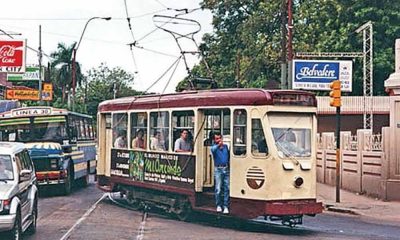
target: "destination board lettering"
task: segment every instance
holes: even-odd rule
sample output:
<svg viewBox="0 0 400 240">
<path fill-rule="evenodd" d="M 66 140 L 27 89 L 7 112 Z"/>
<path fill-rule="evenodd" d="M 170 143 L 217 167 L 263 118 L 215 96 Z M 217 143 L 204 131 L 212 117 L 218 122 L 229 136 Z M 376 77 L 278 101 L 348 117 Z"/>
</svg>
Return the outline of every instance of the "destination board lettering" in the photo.
<svg viewBox="0 0 400 240">
<path fill-rule="evenodd" d="M 34 116 L 45 115 L 49 115 L 52 113 L 51 108 L 36 108 L 34 109 L 22 109 L 12 110 L 12 116 Z"/>
</svg>

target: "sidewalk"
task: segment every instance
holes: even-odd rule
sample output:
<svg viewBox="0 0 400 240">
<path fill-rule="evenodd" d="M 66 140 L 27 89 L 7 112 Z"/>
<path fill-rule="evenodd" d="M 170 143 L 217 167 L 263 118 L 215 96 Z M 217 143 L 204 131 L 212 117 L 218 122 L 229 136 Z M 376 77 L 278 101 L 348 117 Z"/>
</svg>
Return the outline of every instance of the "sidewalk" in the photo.
<svg viewBox="0 0 400 240">
<path fill-rule="evenodd" d="M 387 202 L 355 193 L 351 192 L 341 189 L 340 194 L 340 203 L 336 203 L 336 187 L 320 183 L 317 183 L 317 199 L 322 202 L 326 211 L 331 211 L 335 212 L 355 215 L 359 215 L 368 220 L 383 221 L 387 221 L 395 223 L 400 224 L 400 202 L 394 201 Z"/>
</svg>

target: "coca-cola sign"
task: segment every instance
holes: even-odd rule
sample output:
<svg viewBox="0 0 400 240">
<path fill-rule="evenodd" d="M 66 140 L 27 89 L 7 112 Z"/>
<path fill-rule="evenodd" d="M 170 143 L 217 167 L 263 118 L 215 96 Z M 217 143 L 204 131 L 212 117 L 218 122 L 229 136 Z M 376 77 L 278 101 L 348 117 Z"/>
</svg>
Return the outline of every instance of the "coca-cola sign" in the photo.
<svg viewBox="0 0 400 240">
<path fill-rule="evenodd" d="M 15 73 L 21 73 L 25 72 L 25 66 L 26 44 L 26 40 L 0 40 L 0 72 Z"/>
</svg>

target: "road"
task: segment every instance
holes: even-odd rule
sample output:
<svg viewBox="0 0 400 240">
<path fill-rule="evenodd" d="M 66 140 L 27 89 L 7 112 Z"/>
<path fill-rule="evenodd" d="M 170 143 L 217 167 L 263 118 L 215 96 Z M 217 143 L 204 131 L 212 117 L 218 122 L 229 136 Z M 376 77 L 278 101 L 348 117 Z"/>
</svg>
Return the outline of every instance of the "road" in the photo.
<svg viewBox="0 0 400 240">
<path fill-rule="evenodd" d="M 146 215 L 141 211 L 128 210 L 117 205 L 95 187 L 93 181 L 88 187 L 75 189 L 70 196 L 42 196 L 39 200 L 39 214 L 37 232 L 32 236 L 24 235 L 23 239 L 58 239 L 62 240 L 71 239 L 91 240 L 108 239 L 175 239 L 261 239 L 289 239 L 293 237 L 297 239 L 397 239 L 400 234 L 400 228 L 390 223 L 377 223 L 364 221 L 361 217 L 342 214 L 325 213 L 315 217 L 305 217 L 304 224 L 292 229 L 274 224 L 267 225 L 263 222 L 247 222 L 215 217 L 198 213 L 193 215 L 192 219 L 187 222 L 181 222 L 166 214 L 153 209 Z"/>
</svg>

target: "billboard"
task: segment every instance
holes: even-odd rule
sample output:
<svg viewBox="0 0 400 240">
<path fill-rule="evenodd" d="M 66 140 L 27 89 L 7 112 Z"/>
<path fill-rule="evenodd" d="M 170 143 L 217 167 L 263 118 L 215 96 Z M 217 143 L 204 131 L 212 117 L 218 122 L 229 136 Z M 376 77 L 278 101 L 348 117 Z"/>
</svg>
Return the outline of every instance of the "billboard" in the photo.
<svg viewBox="0 0 400 240">
<path fill-rule="evenodd" d="M 24 73 L 25 71 L 26 48 L 26 40 L 17 40 L 11 39 L 13 40 L 0 40 L 0 72 L 13 73 Z"/>
<path fill-rule="evenodd" d="M 330 83 L 335 80 L 341 80 L 341 87 L 342 91 L 348 92 L 352 92 L 352 61 L 340 61 L 318 60 L 293 60 L 293 67 L 292 71 L 293 81 L 292 83 L 293 89 L 314 90 L 331 90 L 329 86 Z"/>
<path fill-rule="evenodd" d="M 35 89 L 30 90 L 22 89 L 7 89 L 6 92 L 6 99 L 11 100 L 26 100 L 39 101 L 39 91 Z M 52 101 L 53 97 L 53 92 L 44 90 L 43 92 L 42 90 L 42 100 L 45 101 Z"/>
<path fill-rule="evenodd" d="M 31 66 L 27 66 L 26 69 L 25 73 L 11 73 L 7 74 L 7 81 L 37 81 L 41 79 L 43 79 L 43 76 L 44 70 L 42 66 L 42 78 L 40 78 L 40 72 L 39 67 Z"/>
</svg>

